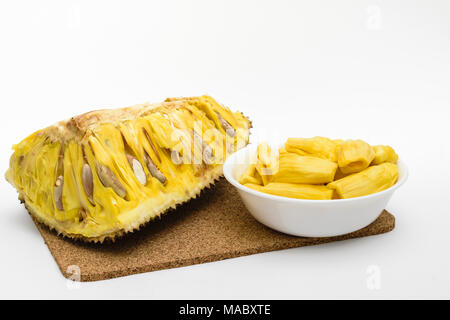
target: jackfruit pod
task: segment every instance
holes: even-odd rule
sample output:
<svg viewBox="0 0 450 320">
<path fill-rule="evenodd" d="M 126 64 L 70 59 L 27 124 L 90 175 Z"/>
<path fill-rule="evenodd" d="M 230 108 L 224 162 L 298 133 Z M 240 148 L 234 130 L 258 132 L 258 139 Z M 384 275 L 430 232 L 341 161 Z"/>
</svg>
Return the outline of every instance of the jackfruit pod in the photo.
<svg viewBox="0 0 450 320">
<path fill-rule="evenodd" d="M 338 180 L 343 178 L 349 175 L 350 174 L 344 174 L 339 167 L 338 167 L 336 171 L 336 173 L 334 179 L 334 180 Z"/>
<path fill-rule="evenodd" d="M 333 139 L 332 141 L 335 145 L 337 149 L 344 143 L 344 140 L 342 139 Z"/>
<path fill-rule="evenodd" d="M 182 100 L 188 100 L 199 109 L 205 113 L 208 117 L 213 120 L 220 129 L 230 137 L 234 137 L 236 134 L 236 129 L 238 126 L 238 121 L 232 114 L 229 109 L 224 106 L 219 105 L 212 97 L 206 96 L 202 96 L 200 97 L 176 98 L 170 98 L 166 99 L 166 102 L 170 102 Z"/>
<path fill-rule="evenodd" d="M 369 166 L 374 158 L 375 154 L 371 146 L 365 142 L 361 140 L 345 140 L 338 149 L 338 164 L 341 171 L 345 174 L 360 172 Z"/>
<path fill-rule="evenodd" d="M 304 155 L 316 157 L 329 160 L 335 162 L 337 161 L 337 151 L 336 144 L 331 140 L 327 138 L 323 137 L 314 137 L 312 138 L 288 138 L 285 144 L 285 148 L 287 152 L 296 153 L 303 156 Z"/>
<path fill-rule="evenodd" d="M 216 152 L 215 153 L 216 162 L 223 163 L 225 157 L 247 145 L 249 140 L 249 130 L 252 126 L 250 121 L 240 112 L 232 112 L 225 106 L 218 103 L 210 96 L 205 95 L 198 97 L 176 98 L 170 98 L 166 99 L 166 102 L 172 102 L 176 103 L 180 101 L 188 101 L 193 111 L 198 110 L 202 112 L 209 120 L 213 121 L 220 134 L 213 134 L 216 138 L 212 143 L 212 145 L 220 143 L 223 144 L 219 147 L 214 148 Z M 224 139 L 217 139 L 217 137 L 221 137 L 222 135 Z"/>
<path fill-rule="evenodd" d="M 352 174 L 346 177 L 328 184 L 327 187 L 336 191 L 337 197 L 342 199 L 358 197 L 367 195 L 382 191 L 392 186 L 397 182 L 398 176 L 398 169 L 397 165 L 390 163 L 383 163 L 383 164 L 372 166 L 358 173 Z"/>
<path fill-rule="evenodd" d="M 377 165 L 385 162 L 396 163 L 397 163 L 398 159 L 398 156 L 392 147 L 385 145 L 376 145 L 378 146 L 373 146 L 373 151 L 374 149 L 375 156 L 371 164 L 373 165 Z"/>
<path fill-rule="evenodd" d="M 264 185 L 268 184 L 272 179 L 274 174 L 276 174 L 278 170 L 278 157 L 277 152 L 272 149 L 266 142 L 264 142 L 259 144 L 257 148 L 256 165 L 256 169 L 262 179 Z"/>
<path fill-rule="evenodd" d="M 243 184 L 248 184 L 248 183 L 252 184 L 263 185 L 263 181 L 261 177 L 256 169 L 256 165 L 255 164 L 251 164 L 242 175 L 239 180 L 239 183 Z"/>
<path fill-rule="evenodd" d="M 249 183 L 243 185 L 247 187 L 257 191 L 269 194 L 291 198 L 301 199 L 320 200 L 328 200 L 332 199 L 333 191 L 325 186 L 323 185 L 296 184 L 290 183 L 284 183 L 272 182 L 264 186 L 260 185 Z"/>
<path fill-rule="evenodd" d="M 273 177 L 272 181 L 275 182 L 291 183 L 310 184 L 321 184 L 328 183 L 334 180 L 334 178 L 337 168 L 337 164 L 332 161 L 315 157 L 307 156 L 303 156 L 293 153 L 279 154 L 279 161 L 278 172 Z"/>
</svg>

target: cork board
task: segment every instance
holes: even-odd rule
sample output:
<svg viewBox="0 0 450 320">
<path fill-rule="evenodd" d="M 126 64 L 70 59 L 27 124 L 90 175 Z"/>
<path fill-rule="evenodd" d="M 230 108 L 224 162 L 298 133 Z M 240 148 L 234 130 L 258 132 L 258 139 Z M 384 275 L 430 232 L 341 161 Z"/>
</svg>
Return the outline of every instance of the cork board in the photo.
<svg viewBox="0 0 450 320">
<path fill-rule="evenodd" d="M 367 227 L 347 235 L 327 238 L 305 238 L 286 235 L 268 228 L 256 221 L 247 210 L 232 186 L 222 179 L 212 188 L 203 192 L 201 196 L 164 215 L 161 219 L 148 224 L 139 231 L 121 238 L 114 243 L 98 244 L 88 244 L 61 238 L 44 226 L 35 222 L 45 242 L 64 276 L 71 277 L 73 273 L 73 266 L 78 266 L 82 281 L 96 281 L 139 273 L 203 263 L 276 250 L 313 245 L 379 234 L 391 231 L 394 227 L 395 218 L 385 210 L 377 220 Z"/>
</svg>

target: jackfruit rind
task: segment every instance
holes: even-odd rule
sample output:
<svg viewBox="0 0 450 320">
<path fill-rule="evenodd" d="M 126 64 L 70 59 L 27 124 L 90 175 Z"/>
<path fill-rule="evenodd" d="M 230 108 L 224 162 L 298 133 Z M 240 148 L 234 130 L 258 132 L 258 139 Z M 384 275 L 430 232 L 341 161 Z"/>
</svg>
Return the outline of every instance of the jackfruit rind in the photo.
<svg viewBox="0 0 450 320">
<path fill-rule="evenodd" d="M 93 111 L 58 123 L 31 135 L 15 146 L 5 178 L 19 191 L 19 198 L 34 217 L 62 235 L 83 240 L 101 242 L 138 229 L 147 222 L 159 216 L 164 212 L 196 196 L 222 175 L 222 165 L 227 155 L 246 145 L 249 137 L 250 121 L 239 112 L 234 113 L 208 96 L 170 99 L 158 104 L 144 104 L 121 109 Z"/>
</svg>

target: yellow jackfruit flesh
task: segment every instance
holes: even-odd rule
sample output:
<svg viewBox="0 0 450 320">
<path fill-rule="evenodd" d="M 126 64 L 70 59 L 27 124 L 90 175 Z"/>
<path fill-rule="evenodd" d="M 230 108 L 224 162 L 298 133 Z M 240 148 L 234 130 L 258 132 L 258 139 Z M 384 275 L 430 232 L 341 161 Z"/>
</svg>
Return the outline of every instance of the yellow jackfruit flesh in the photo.
<svg viewBox="0 0 450 320">
<path fill-rule="evenodd" d="M 136 229 L 169 209 L 198 195 L 200 191 L 221 176 L 223 161 L 229 153 L 248 143 L 250 123 L 240 112 L 233 113 L 207 96 L 170 99 L 163 103 L 139 105 L 122 109 L 95 111 L 75 117 L 34 133 L 15 146 L 6 178 L 17 190 L 28 211 L 39 221 L 60 233 L 72 238 L 78 238 L 89 241 L 102 241 L 107 238 L 111 239 Z M 234 147 L 231 151 L 226 146 Z"/>
<path fill-rule="evenodd" d="M 291 198 L 301 199 L 320 200 L 328 200 L 332 199 L 333 194 L 333 190 L 330 189 L 323 185 L 294 184 L 290 183 L 285 183 L 271 182 L 264 186 L 261 185 L 249 183 L 243 185 L 247 187 L 257 191 L 269 194 Z"/>
<path fill-rule="evenodd" d="M 258 145 L 257 150 L 257 154 L 256 163 L 255 167 L 264 184 L 265 185 L 272 181 L 274 174 L 276 174 L 278 170 L 278 157 L 277 152 L 273 150 L 268 144 L 264 142 Z"/>
<path fill-rule="evenodd" d="M 365 142 L 361 140 L 347 140 L 342 143 L 338 149 L 338 164 L 341 171 L 345 174 L 360 172 L 369 166 L 374 158 L 375 154 L 371 146 Z"/>
<path fill-rule="evenodd" d="M 261 177 L 256 169 L 256 165 L 255 164 L 251 164 L 242 175 L 240 179 L 239 178 L 239 183 L 240 183 L 244 185 L 250 183 L 250 184 L 254 184 L 263 185 L 263 181 Z"/>
<path fill-rule="evenodd" d="M 276 168 L 265 179 L 258 174 L 258 160 L 256 164 L 251 164 L 240 178 L 240 183 L 254 190 L 270 194 L 300 199 L 306 199 L 325 200 L 358 197 L 378 192 L 387 189 L 396 183 L 398 178 L 398 169 L 396 164 L 398 157 L 394 150 L 388 146 L 376 146 L 372 147 L 363 141 L 359 140 L 345 140 L 337 139 L 333 140 L 321 137 L 307 138 L 289 138 L 284 145 L 278 151 L 278 158 L 274 159 L 269 146 L 265 143 L 258 146 L 257 156 L 260 165 L 264 163 L 266 167 Z"/>
<path fill-rule="evenodd" d="M 316 137 L 312 138 L 288 138 L 285 144 L 285 149 L 287 152 L 296 153 L 303 156 L 305 155 L 310 156 L 316 157 L 329 160 L 335 162 L 337 161 L 337 147 L 335 143 L 331 140 L 327 138 L 323 137 Z"/>
<path fill-rule="evenodd" d="M 372 166 L 358 173 L 352 174 L 346 177 L 328 184 L 327 187 L 336 191 L 338 197 L 343 199 L 363 196 L 382 191 L 392 186 L 397 182 L 398 176 L 398 168 L 396 164 L 386 162 L 379 165 Z"/>
<path fill-rule="evenodd" d="M 332 141 L 335 145 L 338 149 L 344 142 L 344 140 L 342 139 L 333 139 Z"/>
<path fill-rule="evenodd" d="M 328 183 L 334 180 L 334 178 L 337 168 L 337 164 L 329 160 L 319 158 L 310 156 L 301 156 L 295 153 L 279 154 L 279 164 L 277 173 L 273 176 L 272 181 L 275 182 L 308 184 L 321 184 Z"/>
<path fill-rule="evenodd" d="M 372 147 L 375 154 L 375 156 L 372 162 L 372 165 L 377 165 L 385 162 L 396 163 L 398 160 L 398 156 L 392 147 L 384 145 L 378 145 Z"/>
<path fill-rule="evenodd" d="M 334 180 L 338 180 L 343 178 L 349 175 L 350 174 L 345 174 L 341 171 L 339 167 L 338 167 L 336 171 L 336 173 L 334 179 Z"/>
</svg>

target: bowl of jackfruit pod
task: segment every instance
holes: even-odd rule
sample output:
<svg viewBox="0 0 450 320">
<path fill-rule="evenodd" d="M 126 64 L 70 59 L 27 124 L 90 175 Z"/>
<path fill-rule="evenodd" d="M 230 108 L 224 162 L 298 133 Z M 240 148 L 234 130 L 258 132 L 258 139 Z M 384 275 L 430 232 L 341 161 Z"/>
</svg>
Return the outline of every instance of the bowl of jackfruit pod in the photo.
<svg viewBox="0 0 450 320">
<path fill-rule="evenodd" d="M 398 160 L 397 164 L 399 173 L 397 182 L 389 188 L 373 194 L 347 199 L 319 200 L 296 199 L 260 192 L 242 185 L 238 180 L 249 166 L 254 161 L 257 148 L 257 144 L 250 144 L 228 157 L 223 168 L 224 176 L 237 190 L 243 202 L 250 213 L 256 220 L 274 230 L 291 235 L 306 237 L 327 237 L 343 235 L 359 230 L 369 225 L 376 220 L 386 207 L 394 192 L 406 182 L 408 175 L 408 170 L 403 161 Z M 281 147 L 283 144 L 270 144 L 275 147 Z"/>
</svg>

